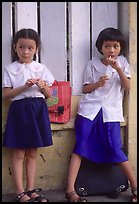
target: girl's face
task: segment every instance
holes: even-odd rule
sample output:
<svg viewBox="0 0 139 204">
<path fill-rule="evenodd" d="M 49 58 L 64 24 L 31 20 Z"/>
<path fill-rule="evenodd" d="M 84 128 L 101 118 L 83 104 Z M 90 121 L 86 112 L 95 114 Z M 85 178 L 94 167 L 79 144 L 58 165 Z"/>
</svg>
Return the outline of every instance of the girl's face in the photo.
<svg viewBox="0 0 139 204">
<path fill-rule="evenodd" d="M 115 60 L 120 53 L 121 49 L 120 43 L 116 41 L 104 41 L 102 47 L 102 49 L 101 50 L 104 56 L 104 58 L 109 58 L 111 56 L 112 59 L 113 57 Z"/>
<path fill-rule="evenodd" d="M 31 39 L 19 38 L 15 46 L 15 51 L 17 54 L 19 58 L 19 62 L 22 63 L 27 63 L 27 64 L 32 62 L 34 54 L 36 54 L 38 50 L 37 51 L 36 43 L 35 41 Z"/>
</svg>

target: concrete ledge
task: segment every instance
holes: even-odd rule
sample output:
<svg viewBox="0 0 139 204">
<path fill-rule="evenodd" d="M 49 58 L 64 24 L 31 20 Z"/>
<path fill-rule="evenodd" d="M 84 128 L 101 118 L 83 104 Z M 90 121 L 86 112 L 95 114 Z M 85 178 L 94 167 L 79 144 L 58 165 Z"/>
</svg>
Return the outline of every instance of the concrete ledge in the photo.
<svg viewBox="0 0 139 204">
<path fill-rule="evenodd" d="M 59 124 L 51 123 L 51 127 L 52 131 L 57 131 L 61 130 L 62 131 L 63 130 L 74 129 L 74 119 L 71 119 L 70 121 L 64 124 Z"/>
<path fill-rule="evenodd" d="M 71 118 L 70 121 L 64 124 L 61 124 L 51 123 L 51 127 L 52 131 L 66 130 L 70 129 L 74 129 L 74 122 L 75 118 Z M 125 122 L 121 122 L 120 126 L 121 124 L 121 127 L 123 127 L 127 126 L 127 118 L 125 117 L 124 116 Z"/>
<path fill-rule="evenodd" d="M 64 124 L 61 124 L 51 123 L 51 130 L 54 131 L 59 131 L 71 129 L 74 129 L 74 122 L 75 118 L 71 118 L 70 121 Z M 123 127 L 127 126 L 127 119 L 125 116 L 124 120 L 125 118 L 125 122 L 121 122 L 121 127 Z M 4 133 L 5 127 L 6 124 L 4 123 L 2 123 L 2 135 Z"/>
</svg>

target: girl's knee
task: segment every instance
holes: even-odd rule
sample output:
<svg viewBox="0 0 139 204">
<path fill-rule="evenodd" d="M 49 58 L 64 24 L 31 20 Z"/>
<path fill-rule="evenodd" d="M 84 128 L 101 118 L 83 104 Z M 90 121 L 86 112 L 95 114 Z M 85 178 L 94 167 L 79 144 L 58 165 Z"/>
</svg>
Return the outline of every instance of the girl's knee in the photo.
<svg viewBox="0 0 139 204">
<path fill-rule="evenodd" d="M 35 148 L 31 149 L 30 149 L 26 151 L 26 157 L 29 158 L 33 159 L 36 158 L 37 154 L 37 149 Z"/>
</svg>

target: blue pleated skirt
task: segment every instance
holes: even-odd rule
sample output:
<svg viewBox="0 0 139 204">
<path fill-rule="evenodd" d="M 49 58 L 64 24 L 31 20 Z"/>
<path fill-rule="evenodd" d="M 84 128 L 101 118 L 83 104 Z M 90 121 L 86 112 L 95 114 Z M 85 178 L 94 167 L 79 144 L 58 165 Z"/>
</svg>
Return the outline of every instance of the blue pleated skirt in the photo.
<svg viewBox="0 0 139 204">
<path fill-rule="evenodd" d="M 123 148 L 121 137 L 120 123 L 118 122 L 109 122 L 103 123 L 102 114 L 102 109 L 101 109 L 93 121 L 90 120 L 80 115 L 77 115 L 75 122 L 75 126 L 76 142 L 74 147 L 73 152 L 83 157 L 84 157 L 93 162 L 103 163 L 117 163 L 127 161 L 128 159 L 124 152 L 122 148 Z"/>
<path fill-rule="evenodd" d="M 45 100 L 42 98 L 24 98 L 26 99 L 17 100 L 12 102 L 9 108 L 8 116 L 7 121 L 6 127 L 3 140 L 3 146 L 11 148 L 31 148 L 44 147 L 49 146 L 53 144 L 52 139 L 52 134 L 51 130 L 49 117 L 48 110 Z"/>
</svg>

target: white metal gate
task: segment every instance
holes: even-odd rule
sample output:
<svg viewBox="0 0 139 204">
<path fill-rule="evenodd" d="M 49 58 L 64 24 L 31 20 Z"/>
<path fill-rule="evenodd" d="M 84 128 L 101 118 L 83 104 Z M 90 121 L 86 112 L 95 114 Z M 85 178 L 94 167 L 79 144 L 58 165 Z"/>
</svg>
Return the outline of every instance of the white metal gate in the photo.
<svg viewBox="0 0 139 204">
<path fill-rule="evenodd" d="M 72 95 L 80 95 L 82 92 L 82 81 L 84 69 L 87 62 L 92 56 L 99 55 L 95 47 L 95 41 L 99 32 L 104 28 L 110 26 L 114 27 L 118 27 L 118 12 L 119 6 L 118 2 L 2 2 L 2 69 L 7 64 L 11 62 L 10 50 L 11 42 L 11 36 L 18 30 L 22 28 L 32 28 L 39 32 L 41 37 L 42 45 L 42 50 L 40 58 L 40 62 L 45 63 L 46 65 L 51 71 L 56 79 L 61 81 L 64 80 L 70 80 L 72 88 Z"/>
</svg>

